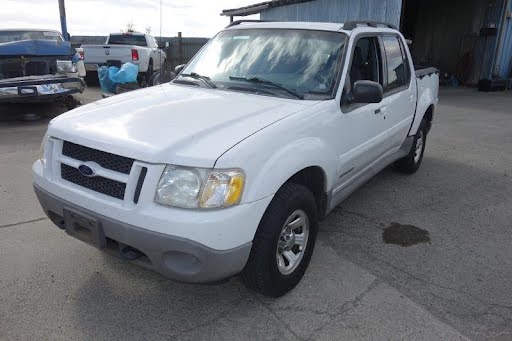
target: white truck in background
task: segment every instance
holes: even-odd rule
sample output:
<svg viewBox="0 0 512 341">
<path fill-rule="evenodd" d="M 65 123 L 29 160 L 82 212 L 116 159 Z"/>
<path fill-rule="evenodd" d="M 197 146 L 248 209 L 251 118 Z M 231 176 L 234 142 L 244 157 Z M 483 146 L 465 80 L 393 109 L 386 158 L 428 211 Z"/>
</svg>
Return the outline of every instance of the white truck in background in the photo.
<svg viewBox="0 0 512 341">
<path fill-rule="evenodd" d="M 111 33 L 108 37 L 104 45 L 81 45 L 86 71 L 95 73 L 100 66 L 107 66 L 114 65 L 119 67 L 123 64 L 129 62 L 138 65 L 139 69 L 139 75 L 143 77 L 148 81 L 154 72 L 160 70 L 162 66 L 167 62 L 167 57 L 164 51 L 159 48 L 156 40 L 152 35 L 136 32 L 127 32 L 123 33 Z"/>
<path fill-rule="evenodd" d="M 34 188 L 43 209 L 51 220 L 70 235 L 112 254 L 176 280 L 198 283 L 218 281 L 240 273 L 242 281 L 250 288 L 267 296 L 278 297 L 294 288 L 305 273 L 314 249 L 319 222 L 351 193 L 391 163 L 401 173 L 412 174 L 419 170 L 438 101 L 439 74 L 435 68 L 415 70 L 404 36 L 391 25 L 371 22 L 324 23 L 276 22 L 242 22 L 238 21 L 219 33 L 183 68 L 172 82 L 109 98 L 76 109 L 51 120 L 44 139 L 41 157 L 33 164 Z M 416 182 L 428 181 L 426 173 L 417 175 Z"/>
</svg>

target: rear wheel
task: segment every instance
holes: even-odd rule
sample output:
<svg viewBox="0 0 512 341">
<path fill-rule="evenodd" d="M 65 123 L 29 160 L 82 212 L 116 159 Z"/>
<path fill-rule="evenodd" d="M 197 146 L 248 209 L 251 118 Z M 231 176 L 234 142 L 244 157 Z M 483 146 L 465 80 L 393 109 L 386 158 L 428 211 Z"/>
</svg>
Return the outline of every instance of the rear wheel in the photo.
<svg viewBox="0 0 512 341">
<path fill-rule="evenodd" d="M 316 204 L 313 194 L 305 186 L 291 183 L 286 183 L 276 194 L 266 211 L 257 229 L 249 259 L 241 275 L 243 283 L 249 288 L 266 296 L 277 297 L 281 296 L 294 288 L 302 278 L 309 264 L 314 248 L 318 228 Z"/>
<path fill-rule="evenodd" d="M 147 70 L 145 74 L 144 79 L 146 83 L 146 84 L 150 84 L 151 76 L 152 78 L 154 70 L 153 65 L 153 61 L 151 58 L 149 61 Z"/>
<path fill-rule="evenodd" d="M 160 85 L 161 83 L 161 74 L 162 70 L 155 72 L 152 76 L 148 82 L 148 86 Z"/>
<path fill-rule="evenodd" d="M 416 134 L 414 137 L 412 148 L 407 156 L 399 160 L 395 163 L 395 167 L 401 172 L 407 174 L 412 174 L 416 172 L 419 168 L 421 164 L 423 157 L 426 143 L 427 133 L 427 123 L 423 120 L 420 125 Z"/>
<path fill-rule="evenodd" d="M 84 76 L 84 80 L 88 86 L 98 86 L 99 84 L 98 73 L 95 71 L 88 71 L 86 74 L 85 78 Z"/>
</svg>

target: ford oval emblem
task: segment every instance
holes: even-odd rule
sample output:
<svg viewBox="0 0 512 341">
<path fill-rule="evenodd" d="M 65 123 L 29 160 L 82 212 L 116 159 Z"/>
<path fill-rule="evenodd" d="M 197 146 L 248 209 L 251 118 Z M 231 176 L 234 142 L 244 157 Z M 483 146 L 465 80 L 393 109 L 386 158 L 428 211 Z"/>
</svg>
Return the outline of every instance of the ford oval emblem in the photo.
<svg viewBox="0 0 512 341">
<path fill-rule="evenodd" d="M 84 164 L 83 164 L 79 166 L 78 169 L 81 174 L 87 177 L 93 177 L 95 174 L 94 170 L 90 167 Z"/>
</svg>

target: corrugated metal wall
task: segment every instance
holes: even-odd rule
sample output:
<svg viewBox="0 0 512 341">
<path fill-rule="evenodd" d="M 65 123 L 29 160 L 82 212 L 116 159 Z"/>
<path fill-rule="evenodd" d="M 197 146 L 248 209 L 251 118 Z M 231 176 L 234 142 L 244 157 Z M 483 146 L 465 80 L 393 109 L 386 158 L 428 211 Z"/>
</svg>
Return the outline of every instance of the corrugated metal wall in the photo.
<svg viewBox="0 0 512 341">
<path fill-rule="evenodd" d="M 479 79 L 484 78 L 492 78 L 493 74 L 493 68 L 498 45 L 498 33 L 496 35 L 489 37 L 480 37 L 480 44 L 476 49 L 483 57 L 475 59 L 478 65 L 480 62 L 483 66 L 481 74 L 475 74 L 475 81 L 478 75 Z M 484 26 L 488 27 L 491 24 L 496 25 L 498 32 L 500 28 L 500 24 L 502 20 L 502 13 L 505 0 L 489 0 L 484 22 Z M 483 46 L 482 44 L 482 40 L 484 40 Z"/>
<path fill-rule="evenodd" d="M 402 0 L 316 0 L 314 1 L 290 5 L 264 10 L 259 16 L 263 20 L 294 21 L 306 21 L 335 22 L 340 23 L 352 20 L 370 20 L 388 22 L 393 24 L 399 27 L 402 4 Z"/>
<path fill-rule="evenodd" d="M 498 64 L 499 76 L 505 78 L 512 78 L 512 18 L 508 17 L 510 18 L 505 18 L 503 34 L 504 34 L 504 43 L 500 59 L 498 60 Z M 508 10 L 512 15 L 512 1 L 509 1 L 509 6 Z"/>
<path fill-rule="evenodd" d="M 492 72 L 492 65 L 493 63 L 497 45 L 497 35 L 489 36 L 485 36 L 479 35 L 476 40 L 474 48 L 474 54 L 475 66 L 471 77 L 472 83 L 476 83 L 481 79 L 490 77 Z M 495 24 L 499 26 L 501 11 L 503 5 L 502 0 L 490 0 L 486 2 L 486 7 L 482 12 L 483 16 L 480 28 L 485 27 L 489 27 L 490 24 Z"/>
</svg>

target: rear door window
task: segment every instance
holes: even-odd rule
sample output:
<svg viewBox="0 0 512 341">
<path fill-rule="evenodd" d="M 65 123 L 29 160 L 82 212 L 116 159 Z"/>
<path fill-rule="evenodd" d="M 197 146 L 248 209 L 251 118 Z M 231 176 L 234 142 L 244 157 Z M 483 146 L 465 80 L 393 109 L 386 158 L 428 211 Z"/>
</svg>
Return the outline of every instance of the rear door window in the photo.
<svg viewBox="0 0 512 341">
<path fill-rule="evenodd" d="M 399 40 L 398 36 L 392 35 L 387 35 L 382 37 L 383 44 L 385 52 L 387 65 L 387 81 L 384 88 L 384 92 L 397 91 L 401 91 L 408 87 L 410 80 L 410 74 L 409 63 Z"/>
<path fill-rule="evenodd" d="M 109 44 L 118 45 L 130 45 L 143 46 L 147 46 L 147 44 L 146 39 L 144 35 L 119 34 L 118 34 L 113 34 L 115 35 L 110 35 L 109 42 Z"/>
</svg>

